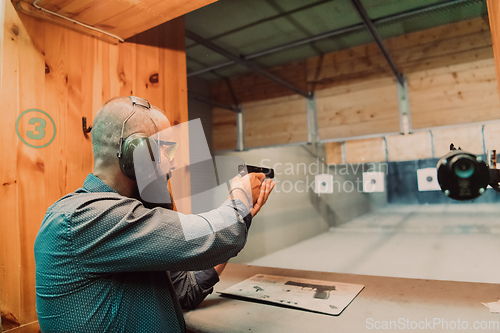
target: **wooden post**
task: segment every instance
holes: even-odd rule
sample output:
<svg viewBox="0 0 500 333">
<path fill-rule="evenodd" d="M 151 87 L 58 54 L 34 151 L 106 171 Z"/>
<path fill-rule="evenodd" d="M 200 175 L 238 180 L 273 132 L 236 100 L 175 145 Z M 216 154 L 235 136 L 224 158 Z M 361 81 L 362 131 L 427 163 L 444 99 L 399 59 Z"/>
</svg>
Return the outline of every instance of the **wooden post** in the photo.
<svg viewBox="0 0 500 333">
<path fill-rule="evenodd" d="M 33 248 L 35 238 L 47 208 L 59 198 L 81 186 L 88 173 L 92 172 L 92 149 L 90 138 L 82 133 L 82 115 L 92 124 L 97 109 L 107 100 L 118 95 L 135 95 L 146 98 L 164 111 L 172 124 L 187 121 L 187 92 L 183 18 L 172 20 L 149 32 L 150 39 L 114 45 L 17 12 L 9 0 L 0 0 L 0 99 L 2 103 L 0 110 L 0 148 L 2 155 L 0 162 L 0 305 L 3 328 L 27 332 L 39 332 L 35 303 L 35 266 Z"/>
<path fill-rule="evenodd" d="M 500 82 L 500 3 L 496 0 L 487 0 L 487 6 L 490 25 L 493 47 L 495 62 L 497 77 L 497 81 Z M 500 90 L 500 83 L 499 85 L 498 85 Z"/>
</svg>

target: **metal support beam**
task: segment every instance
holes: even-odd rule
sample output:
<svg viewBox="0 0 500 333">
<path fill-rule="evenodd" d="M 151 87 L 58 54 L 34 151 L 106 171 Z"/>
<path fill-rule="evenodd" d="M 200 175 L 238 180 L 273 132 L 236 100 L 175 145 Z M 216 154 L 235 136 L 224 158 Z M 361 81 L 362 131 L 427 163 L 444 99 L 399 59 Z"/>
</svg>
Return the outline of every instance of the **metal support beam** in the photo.
<svg viewBox="0 0 500 333">
<path fill-rule="evenodd" d="M 310 93 L 292 84 L 291 83 L 268 72 L 265 69 L 254 63 L 244 59 L 216 45 L 202 37 L 190 31 L 186 30 L 185 33 L 186 37 L 198 43 L 215 52 L 220 54 L 233 61 L 250 69 L 275 82 L 290 90 L 291 90 L 307 98 L 310 98 Z"/>
<path fill-rule="evenodd" d="M 369 31 L 375 40 L 381 51 L 384 56 L 389 64 L 396 78 L 401 85 L 404 85 L 404 81 L 403 76 L 399 71 L 396 66 L 393 60 L 384 44 L 382 39 L 378 31 L 373 22 L 368 15 L 365 9 L 359 0 L 351 0 L 352 3 L 361 17 L 366 27 Z"/>
<path fill-rule="evenodd" d="M 308 143 L 312 144 L 316 144 L 319 141 L 318 130 L 317 114 L 316 107 L 316 100 L 315 95 L 312 95 L 312 97 L 306 100 L 307 115 L 308 137 Z"/>
<path fill-rule="evenodd" d="M 188 93 L 188 97 L 201 102 L 204 103 L 224 109 L 229 110 L 235 112 L 239 112 L 239 110 L 238 106 L 235 106 L 222 103 L 212 100 L 209 98 L 195 93 L 189 92 Z"/>
<path fill-rule="evenodd" d="M 284 50 L 297 46 L 309 43 L 326 38 L 335 36 L 354 31 L 360 30 L 364 28 L 364 25 L 360 23 L 339 29 L 316 35 L 274 47 L 244 56 L 241 56 L 242 59 L 248 60 L 252 59 Z M 188 77 L 198 75 L 210 71 L 221 68 L 226 67 L 235 63 L 234 61 L 229 61 L 219 64 L 215 65 L 195 71 L 187 74 Z"/>
<path fill-rule="evenodd" d="M 243 111 L 241 106 L 239 106 L 239 111 L 237 114 L 237 150 L 239 151 L 243 151 L 244 149 L 244 135 L 243 116 Z"/>
<path fill-rule="evenodd" d="M 405 135 L 413 132 L 412 128 L 411 119 L 410 105 L 409 101 L 408 88 L 407 80 L 405 76 L 403 76 L 403 84 L 397 83 L 398 103 L 399 114 L 400 124 L 400 133 Z"/>
<path fill-rule="evenodd" d="M 332 37 L 355 31 L 359 31 L 365 28 L 364 22 L 330 31 L 283 44 L 241 57 L 247 60 L 253 59 L 258 57 L 277 52 L 323 39 Z M 382 24 L 413 16 L 459 4 L 471 0 L 456 0 L 449 2 L 434 4 L 416 9 L 409 10 L 401 13 L 385 16 L 371 21 L 375 24 Z M 228 61 L 223 63 L 215 65 L 191 72 L 186 75 L 189 77 L 194 76 L 231 65 L 235 63 L 234 61 Z"/>
</svg>

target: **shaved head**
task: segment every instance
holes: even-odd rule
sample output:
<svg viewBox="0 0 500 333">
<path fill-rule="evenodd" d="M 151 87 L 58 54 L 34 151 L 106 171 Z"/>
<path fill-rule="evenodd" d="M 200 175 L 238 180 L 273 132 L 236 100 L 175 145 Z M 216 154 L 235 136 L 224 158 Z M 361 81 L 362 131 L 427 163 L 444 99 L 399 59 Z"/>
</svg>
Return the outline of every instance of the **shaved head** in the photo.
<svg viewBox="0 0 500 333">
<path fill-rule="evenodd" d="M 117 153 L 118 153 L 123 122 L 131 115 L 134 109 L 132 102 L 128 97 L 116 97 L 106 102 L 97 113 L 93 123 L 91 134 L 91 138 L 93 147 L 94 163 L 94 168 L 119 168 Z M 125 124 L 123 132 L 123 139 L 134 133 L 144 133 L 149 136 L 170 126 L 168 120 L 164 114 L 159 108 L 152 106 L 150 112 L 145 108 L 136 105 L 134 114 Z"/>
</svg>

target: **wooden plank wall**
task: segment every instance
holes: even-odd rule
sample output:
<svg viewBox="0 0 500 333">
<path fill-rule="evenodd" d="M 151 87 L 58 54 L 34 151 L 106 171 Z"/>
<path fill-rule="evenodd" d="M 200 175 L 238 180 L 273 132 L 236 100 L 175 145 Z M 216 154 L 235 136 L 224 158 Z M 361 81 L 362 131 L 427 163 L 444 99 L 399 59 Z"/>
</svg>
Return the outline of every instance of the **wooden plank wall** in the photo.
<svg viewBox="0 0 500 333">
<path fill-rule="evenodd" d="M 235 112 L 230 111 L 223 109 L 214 107 L 212 110 L 212 129 L 217 131 L 213 133 L 213 145 L 214 149 L 221 150 L 234 150 L 237 145 L 237 116 Z"/>
<path fill-rule="evenodd" d="M 500 102 L 495 71 L 491 34 L 487 17 L 476 18 L 384 40 L 397 66 L 408 77 L 411 116 L 413 128 L 420 131 L 431 128 L 493 121 L 500 118 Z M 396 82 L 390 69 L 375 43 L 326 54 L 284 66 L 273 68 L 275 75 L 291 78 L 291 82 L 315 91 L 317 107 L 319 134 L 321 140 L 354 139 L 365 136 L 388 136 L 399 133 L 399 121 Z M 293 96 L 292 92 L 284 90 L 275 90 L 272 94 L 269 81 L 252 74 L 232 79 L 231 84 L 235 97 L 243 101 L 243 107 L 258 100 L 282 98 L 286 95 Z M 245 134 L 246 147 L 273 145 L 304 141 L 302 137 L 291 138 L 282 135 L 280 140 L 262 141 L 254 138 L 270 135 L 263 131 L 259 133 L 253 130 L 252 137 Z M 297 104 L 288 108 L 291 114 L 289 128 L 306 128 L 305 107 Z M 347 144 L 345 157 L 352 161 L 360 161 L 368 159 L 380 160 L 383 155 L 367 156 L 355 149 L 356 144 Z M 229 94 L 226 82 L 215 82 L 212 86 L 213 99 L 229 102 Z M 257 117 L 247 119 L 245 114 L 245 127 L 266 128 L 262 119 Z M 424 155 L 432 155 L 432 145 L 424 145 L 426 141 L 422 141 Z M 214 139 L 219 134 L 217 115 L 214 115 Z M 373 145 L 379 149 L 380 138 L 370 143 L 365 141 L 364 145 Z M 303 65 L 307 66 L 305 82 L 300 81 L 303 76 Z M 405 156 L 404 152 L 388 154 L 394 156 Z M 234 149 L 235 145 L 226 145 L 223 149 Z M 335 146 L 336 155 L 341 151 Z M 274 116 L 268 113 L 266 120 Z M 358 160 L 352 158 L 360 153 Z M 339 155 L 330 160 L 339 160 Z M 290 73 L 295 68 L 297 74 Z M 216 150 L 221 148 L 215 144 Z"/>
<path fill-rule="evenodd" d="M 303 126 L 307 122 L 305 110 L 306 108 L 306 100 L 300 96 L 288 96 L 261 101 L 245 103 L 243 107 L 244 117 L 244 127 L 245 147 L 250 148 L 262 146 L 270 146 L 294 142 L 302 142 L 307 140 L 307 126 Z"/>
<path fill-rule="evenodd" d="M 3 52 L 0 95 L 2 102 L 0 113 L 3 126 L 0 136 L 2 155 L 0 162 L 0 279 L 0 301 L 4 328 L 21 326 L 13 331 L 38 332 L 35 302 L 35 284 L 33 243 L 46 209 L 61 196 L 80 187 L 87 174 L 92 171 L 93 164 L 90 138 L 83 135 L 81 117 L 86 116 L 90 124 L 99 107 L 109 98 L 119 95 L 137 95 L 148 99 L 153 104 L 165 110 L 172 124 L 188 121 L 184 33 L 184 19 L 177 19 L 136 37 L 133 42 L 116 45 L 111 45 L 66 29 L 17 13 L 10 2 L 6 0 L 3 42 Z M 57 130 L 53 142 L 44 148 L 36 149 L 23 144 L 16 134 L 16 120 L 23 111 L 32 108 L 43 110 L 53 118 Z M 26 132 L 26 127 L 20 126 L 22 134 Z M 158 73 L 158 82 L 151 76 Z"/>
<path fill-rule="evenodd" d="M 493 49 L 497 65 L 496 68 L 497 78 L 500 82 L 500 5 L 498 1 L 492 0 L 487 0 L 488 15 L 491 28 L 492 39 L 493 43 Z"/>
<path fill-rule="evenodd" d="M 500 122 L 495 121 L 480 125 L 462 125 L 454 127 L 438 128 L 413 133 L 409 135 L 391 135 L 367 139 L 345 141 L 345 152 L 346 158 L 343 158 L 340 148 L 343 142 L 332 142 L 326 143 L 327 164 L 358 163 L 413 160 L 431 158 L 439 158 L 449 152 L 450 143 L 464 150 L 476 154 L 484 154 L 491 149 L 500 150 Z"/>
<path fill-rule="evenodd" d="M 353 82 L 341 86 L 337 86 L 318 91 L 316 100 L 318 123 L 318 131 L 320 140 L 336 138 L 352 137 L 382 133 L 399 132 L 399 119 L 398 104 L 396 96 L 397 92 L 393 78 L 380 78 L 362 82 Z"/>
</svg>

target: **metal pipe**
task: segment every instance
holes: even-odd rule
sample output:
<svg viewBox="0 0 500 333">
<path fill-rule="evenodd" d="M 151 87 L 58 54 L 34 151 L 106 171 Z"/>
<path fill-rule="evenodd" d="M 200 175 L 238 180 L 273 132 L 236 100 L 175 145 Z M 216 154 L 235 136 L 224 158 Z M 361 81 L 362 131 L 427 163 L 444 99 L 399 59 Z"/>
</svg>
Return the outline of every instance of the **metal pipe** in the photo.
<svg viewBox="0 0 500 333">
<path fill-rule="evenodd" d="M 109 36 L 118 40 L 121 42 L 125 42 L 122 38 L 118 36 L 105 31 L 75 20 L 65 16 L 52 11 L 46 9 L 42 7 L 37 4 L 40 0 L 34 0 L 32 5 L 37 9 L 45 12 L 58 17 L 69 21 L 75 24 L 80 25 L 88 29 L 90 29 Z"/>
<path fill-rule="evenodd" d="M 306 100 L 307 119 L 308 135 L 308 142 L 312 144 L 316 144 L 319 139 L 318 134 L 317 110 L 316 105 L 316 99 L 314 95 L 311 98 Z"/>
<path fill-rule="evenodd" d="M 188 77 L 194 76 L 207 72 L 217 69 L 229 66 L 230 65 L 235 64 L 235 62 L 233 61 L 229 61 L 224 63 L 223 63 L 204 68 L 199 70 L 188 73 L 187 76 Z"/>
<path fill-rule="evenodd" d="M 365 28 L 363 23 L 359 23 L 353 25 L 330 31 L 283 44 L 241 57 L 247 60 L 270 54 L 319 40 L 347 33 L 351 32 L 360 31 Z M 466 2 L 471 0 L 456 0 L 449 2 L 431 5 L 424 7 L 392 15 L 385 16 L 377 19 L 372 20 L 374 24 L 379 24 L 388 23 L 399 19 L 424 13 L 430 11 L 446 8 L 446 7 Z M 194 76 L 231 65 L 235 63 L 234 61 L 228 61 L 223 63 L 222 63 L 191 72 L 186 75 L 189 77 Z"/>
<path fill-rule="evenodd" d="M 401 13 L 386 16 L 376 19 L 372 20 L 374 24 L 381 24 L 386 23 L 411 16 L 421 14 L 430 11 L 437 10 L 445 8 L 449 6 L 455 5 L 466 2 L 470 2 L 472 0 L 452 0 L 445 3 L 441 3 L 435 4 L 420 8 L 406 11 Z"/>
<path fill-rule="evenodd" d="M 361 17 L 366 27 L 369 31 L 375 40 L 380 50 L 386 59 L 394 74 L 399 83 L 403 86 L 404 84 L 404 78 L 400 71 L 398 70 L 383 41 L 378 31 L 373 22 L 368 15 L 365 9 L 359 0 L 351 0 L 352 3 Z"/>
<path fill-rule="evenodd" d="M 406 135 L 412 133 L 411 113 L 410 108 L 409 96 L 408 87 L 408 83 L 406 77 L 402 76 L 404 83 L 402 84 L 396 84 L 397 89 L 398 101 L 398 105 L 400 124 L 400 133 Z"/>
<path fill-rule="evenodd" d="M 185 33 L 186 37 L 202 45 L 211 50 L 224 56 L 229 59 L 246 67 L 279 84 L 286 88 L 295 92 L 307 98 L 310 98 L 310 93 L 300 88 L 295 86 L 289 82 L 270 73 L 265 70 L 265 69 L 254 63 L 237 56 L 217 45 L 216 45 L 202 37 L 190 31 L 186 30 Z"/>
<path fill-rule="evenodd" d="M 240 105 L 239 110 L 237 114 L 237 150 L 239 151 L 243 151 L 244 149 L 244 135 L 243 116 L 242 108 Z"/>
</svg>

